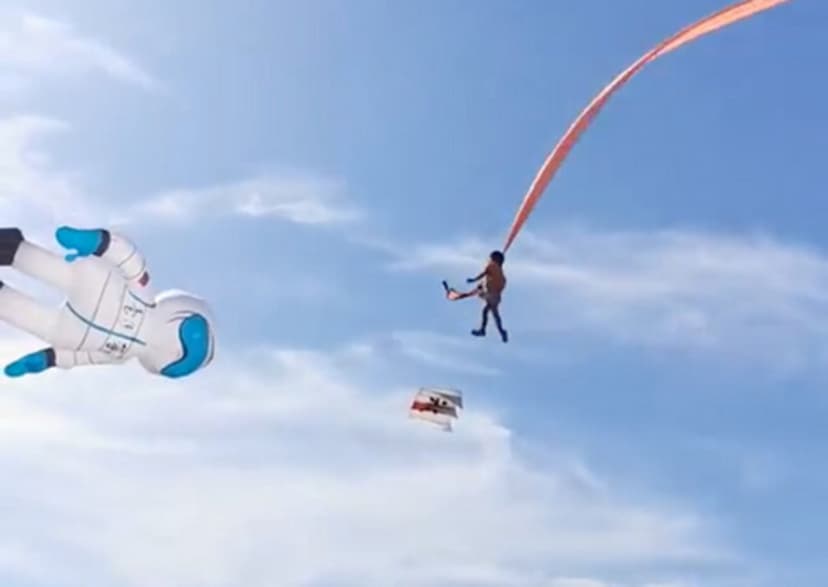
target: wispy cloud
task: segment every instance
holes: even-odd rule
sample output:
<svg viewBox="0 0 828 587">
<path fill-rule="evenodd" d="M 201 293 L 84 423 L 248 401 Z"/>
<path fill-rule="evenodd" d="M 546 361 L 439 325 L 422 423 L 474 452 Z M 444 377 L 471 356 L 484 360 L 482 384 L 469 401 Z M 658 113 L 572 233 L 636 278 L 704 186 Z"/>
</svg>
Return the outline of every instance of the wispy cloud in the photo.
<svg viewBox="0 0 828 587">
<path fill-rule="evenodd" d="M 780 454 L 775 450 L 759 446 L 756 442 L 737 442 L 724 436 L 705 436 L 689 439 L 688 446 L 692 449 L 704 453 L 706 461 L 711 465 L 718 465 L 721 478 L 730 480 L 736 483 L 740 490 L 749 493 L 771 493 L 785 488 L 794 482 L 801 482 L 801 478 L 795 480 L 796 470 L 800 468 L 791 462 L 791 458 Z"/>
<path fill-rule="evenodd" d="M 54 166 L 48 153 L 41 144 L 45 139 L 66 131 L 69 126 L 62 121 L 35 115 L 21 115 L 0 119 L 0 209 L 4 213 L 4 224 L 24 222 L 26 226 L 42 226 L 50 220 L 54 223 L 60 215 L 62 222 L 89 217 L 88 200 L 79 184 L 77 176 Z M 39 219 L 33 223 L 32 218 Z"/>
<path fill-rule="evenodd" d="M 724 235 L 685 230 L 606 232 L 570 228 L 542 237 L 526 234 L 506 265 L 509 284 L 504 301 L 504 314 L 522 316 L 531 328 L 594 331 L 626 342 L 687 347 L 773 359 L 790 367 L 815 359 L 824 361 L 828 347 L 828 259 L 823 252 L 761 235 Z M 467 240 L 460 242 L 423 246 L 392 265 L 395 270 L 452 271 L 463 276 L 479 266 L 489 249 L 480 242 Z"/>
<path fill-rule="evenodd" d="M 33 557 L 49 576 L 32 576 L 25 564 L 6 564 L 0 555 L 0 575 L 6 583 L 52 584 L 57 580 L 82 584 L 271 585 L 330 584 L 372 586 L 548 585 L 557 576 L 591 577 L 595 568 L 608 567 L 645 576 L 656 566 L 702 566 L 723 560 L 715 528 L 702 516 L 651 497 L 622 497 L 612 480 L 584 486 L 585 463 L 576 457 L 559 459 L 539 470 L 529 465 L 513 447 L 512 434 L 492 415 L 478 410 L 472 397 L 455 434 L 440 433 L 405 416 L 411 391 L 374 378 L 376 356 L 348 350 L 326 354 L 296 350 L 261 350 L 245 356 L 228 354 L 203 376 L 179 382 L 152 381 L 128 367 L 47 374 L 6 385 L 3 400 L 15 418 L 0 418 L 0 464 L 7 473 L 0 499 L 15 506 L 7 512 L 0 538 L 23 548 L 19 561 Z M 16 356 L 20 349 L 6 346 L 2 354 Z"/>
<path fill-rule="evenodd" d="M 7 80 L 4 84 L 17 88 L 30 83 L 36 77 L 58 77 L 99 73 L 114 79 L 146 89 L 157 89 L 159 84 L 150 74 L 134 61 L 100 40 L 78 33 L 67 23 L 33 14 L 10 14 L 6 12 L 0 26 L 0 78 Z"/>
<path fill-rule="evenodd" d="M 273 218 L 304 225 L 328 225 L 349 222 L 359 218 L 359 213 L 346 198 L 344 186 L 341 182 L 309 176 L 263 176 L 209 187 L 166 191 L 144 200 L 133 209 L 132 215 L 138 218 L 150 218 L 188 224 L 204 218 L 227 216 L 239 216 L 257 218 Z"/>
<path fill-rule="evenodd" d="M 207 218 L 219 219 L 234 216 L 254 218 L 271 218 L 311 226 L 325 226 L 351 222 L 361 215 L 348 199 L 341 182 L 307 176 L 263 177 L 200 189 L 168 191 L 142 200 L 136 205 L 119 207 L 116 201 L 103 201 L 86 191 L 78 174 L 61 168 L 53 162 L 44 141 L 71 130 L 65 121 L 38 115 L 23 114 L 0 119 L 0 206 L 8 222 L 24 222 L 31 227 L 33 217 L 37 226 L 92 222 L 95 226 L 104 223 L 120 225 L 144 221 L 167 221 L 178 224 L 189 224 Z"/>
<path fill-rule="evenodd" d="M 351 223 L 363 215 L 349 199 L 343 182 L 316 175 L 296 173 L 258 175 L 215 185 L 166 190 L 146 196 L 136 204 L 120 203 L 117 197 L 98 198 L 80 188 L 77 175 L 56 167 L 42 145 L 44 140 L 68 129 L 66 122 L 39 115 L 21 114 L 0 119 L 0 201 L 9 223 L 16 216 L 23 218 L 27 215 L 14 210 L 37 210 L 41 219 L 45 213 L 50 218 L 37 224 L 60 224 L 83 218 L 89 219 L 95 224 L 123 225 L 142 221 L 186 224 L 207 218 L 224 219 L 230 217 L 265 218 L 318 227 Z M 77 32 L 67 23 L 29 13 L 21 14 L 6 10 L 0 20 L 0 96 L 18 92 L 39 79 L 97 73 L 147 89 L 158 88 L 158 82 L 136 62 L 101 41 Z"/>
<path fill-rule="evenodd" d="M 467 340 L 442 335 L 435 333 L 419 331 L 398 331 L 391 335 L 392 342 L 396 344 L 402 354 L 423 364 L 440 370 L 486 376 L 500 375 L 500 370 L 470 357 L 477 349 Z"/>
</svg>

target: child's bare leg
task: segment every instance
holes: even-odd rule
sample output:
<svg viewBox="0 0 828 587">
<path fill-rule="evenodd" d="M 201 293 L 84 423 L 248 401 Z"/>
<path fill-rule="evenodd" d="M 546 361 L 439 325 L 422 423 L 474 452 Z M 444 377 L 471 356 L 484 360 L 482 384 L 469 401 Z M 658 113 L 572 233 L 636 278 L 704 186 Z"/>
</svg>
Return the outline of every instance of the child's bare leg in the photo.
<svg viewBox="0 0 828 587">
<path fill-rule="evenodd" d="M 488 315 L 490 308 L 488 302 L 484 307 L 482 311 L 481 322 L 480 328 L 471 332 L 475 336 L 485 336 L 488 320 Z"/>
<path fill-rule="evenodd" d="M 502 321 L 499 313 L 499 309 L 496 305 L 490 309 L 494 318 L 496 326 L 504 343 L 508 341 L 508 335 L 507 331 L 503 328 Z"/>
</svg>

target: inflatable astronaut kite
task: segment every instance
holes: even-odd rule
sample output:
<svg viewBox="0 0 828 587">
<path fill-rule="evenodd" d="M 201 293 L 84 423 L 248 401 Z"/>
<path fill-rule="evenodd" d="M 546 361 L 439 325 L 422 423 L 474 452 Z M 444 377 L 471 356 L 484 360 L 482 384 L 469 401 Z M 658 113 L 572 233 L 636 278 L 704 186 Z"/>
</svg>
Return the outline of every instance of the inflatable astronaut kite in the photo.
<svg viewBox="0 0 828 587">
<path fill-rule="evenodd" d="M 58 244 L 73 252 L 61 257 L 26 240 L 19 228 L 0 228 L 0 266 L 8 266 L 62 291 L 67 299 L 62 307 L 48 307 L 0 281 L 0 319 L 47 342 L 49 347 L 24 356 L 5 367 L 5 374 L 12 377 L 41 372 L 53 367 L 68 369 L 83 365 L 119 364 L 135 357 L 148 372 L 172 378 L 187 376 L 208 365 L 213 358 L 215 344 L 211 313 L 205 301 L 183 292 L 169 290 L 153 297 L 144 258 L 130 241 L 105 229 L 80 229 L 62 226 L 55 234 Z"/>
</svg>

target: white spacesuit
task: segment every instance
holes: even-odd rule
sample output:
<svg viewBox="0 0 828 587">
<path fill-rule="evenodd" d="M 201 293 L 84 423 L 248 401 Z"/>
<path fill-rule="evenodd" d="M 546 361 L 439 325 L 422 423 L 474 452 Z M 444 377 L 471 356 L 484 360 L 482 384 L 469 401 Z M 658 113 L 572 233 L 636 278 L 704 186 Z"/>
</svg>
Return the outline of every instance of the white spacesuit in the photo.
<svg viewBox="0 0 828 587">
<path fill-rule="evenodd" d="M 0 228 L 0 266 L 9 266 L 62 291 L 68 298 L 62 307 L 49 307 L 0 282 L 0 319 L 47 342 L 51 347 L 24 356 L 5 367 L 6 375 L 13 377 L 40 372 L 52 367 L 69 368 L 81 365 L 114 364 L 136 358 L 147 371 L 169 377 L 186 376 L 206 366 L 213 358 L 215 344 L 211 312 L 203 300 L 183 292 L 168 291 L 153 297 L 145 259 L 130 241 L 105 229 L 81 229 L 62 227 L 56 231 L 56 239 L 65 249 L 77 251 L 62 257 L 25 240 L 18 228 Z"/>
</svg>

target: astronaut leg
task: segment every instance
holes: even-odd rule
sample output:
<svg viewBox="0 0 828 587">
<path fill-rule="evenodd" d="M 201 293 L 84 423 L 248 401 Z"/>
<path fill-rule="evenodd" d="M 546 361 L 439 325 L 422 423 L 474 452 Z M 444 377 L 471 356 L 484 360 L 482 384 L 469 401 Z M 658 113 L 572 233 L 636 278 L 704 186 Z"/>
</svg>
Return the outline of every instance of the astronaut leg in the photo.
<svg viewBox="0 0 828 587">
<path fill-rule="evenodd" d="M 3 371 L 6 376 L 15 378 L 30 374 L 37 374 L 52 368 L 69 369 L 80 366 L 112 365 L 122 363 L 124 359 L 113 359 L 112 354 L 96 351 L 80 351 L 60 349 L 49 347 L 28 354 L 6 365 Z"/>
<path fill-rule="evenodd" d="M 0 228 L 0 266 L 10 266 L 28 275 L 53 286 L 61 290 L 66 291 L 71 287 L 73 267 L 61 257 L 51 252 L 25 240 L 19 228 Z"/>
<path fill-rule="evenodd" d="M 56 366 L 54 349 L 50 348 L 40 350 L 30 353 L 18 359 L 7 365 L 4 369 L 4 373 L 9 377 L 19 377 L 28 374 L 32 374 L 39 373 Z"/>
<path fill-rule="evenodd" d="M 0 320 L 1 320 L 44 341 L 51 342 L 57 327 L 60 317 L 60 309 L 44 305 L 5 284 L 0 281 Z"/>
</svg>

